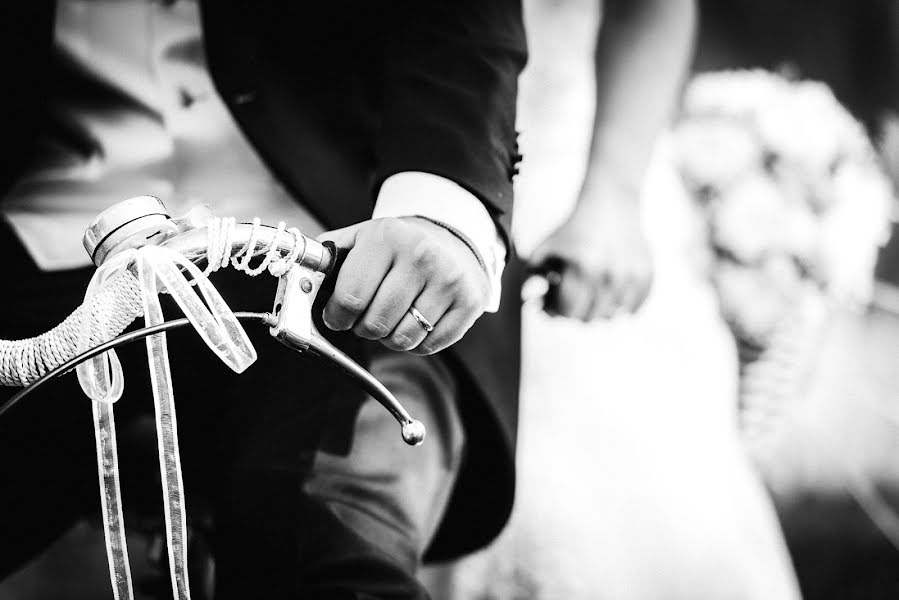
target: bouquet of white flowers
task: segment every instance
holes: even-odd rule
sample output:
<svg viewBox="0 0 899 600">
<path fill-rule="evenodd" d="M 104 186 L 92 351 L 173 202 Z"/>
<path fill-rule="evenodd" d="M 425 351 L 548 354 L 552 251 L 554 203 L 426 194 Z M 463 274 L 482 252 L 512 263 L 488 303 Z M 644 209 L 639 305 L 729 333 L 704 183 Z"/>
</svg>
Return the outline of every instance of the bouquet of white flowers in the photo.
<svg viewBox="0 0 899 600">
<path fill-rule="evenodd" d="M 721 310 L 740 347 L 743 377 L 741 401 L 744 407 L 764 397 L 768 403 L 780 401 L 786 392 L 783 382 L 797 383 L 796 372 L 809 358 L 797 359 L 798 352 L 812 353 L 814 334 L 833 307 L 862 307 L 870 300 L 877 250 L 887 239 L 894 202 L 892 184 L 886 177 L 863 127 L 842 107 L 824 83 L 792 80 L 761 70 L 711 73 L 697 76 L 686 90 L 683 114 L 674 131 L 674 159 L 681 176 L 707 218 L 708 245 L 712 251 L 711 278 L 719 296 Z M 762 359 L 768 357 L 790 365 L 794 377 L 763 377 Z"/>
<path fill-rule="evenodd" d="M 887 239 L 893 199 L 891 183 L 883 173 L 865 131 L 838 102 L 825 84 L 807 81 L 795 82 L 766 71 L 740 71 L 705 74 L 696 77 L 686 91 L 683 115 L 675 130 L 675 160 L 684 180 L 707 214 L 710 246 L 715 254 L 713 277 L 728 322 L 739 337 L 763 346 L 781 320 L 787 317 L 802 296 L 811 294 L 830 301 L 862 305 L 870 299 L 877 250 Z"/>
</svg>

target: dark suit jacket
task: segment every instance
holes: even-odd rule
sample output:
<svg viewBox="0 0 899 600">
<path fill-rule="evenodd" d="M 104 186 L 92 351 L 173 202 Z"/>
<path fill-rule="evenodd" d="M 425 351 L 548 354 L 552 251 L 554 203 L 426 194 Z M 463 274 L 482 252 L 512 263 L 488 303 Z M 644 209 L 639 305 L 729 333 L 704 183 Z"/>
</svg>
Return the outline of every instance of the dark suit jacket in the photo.
<svg viewBox="0 0 899 600">
<path fill-rule="evenodd" d="M 519 0 L 421 0 L 298 2 L 214 0 L 202 4 L 208 64 L 219 91 L 247 136 L 276 175 L 329 229 L 369 219 L 380 184 L 392 174 L 404 171 L 428 171 L 458 182 L 483 202 L 508 240 L 512 203 L 512 179 L 519 158 L 514 127 L 517 78 L 527 58 Z M 466 464 L 431 556 L 441 559 L 485 545 L 502 527 L 512 506 L 519 361 L 519 267 L 513 260 L 507 269 L 501 312 L 483 316 L 471 331 L 445 355 L 457 368 L 465 391 L 462 404 L 469 442 Z M 41 117 L 41 101 L 53 88 L 46 71 L 53 33 L 53 1 L 6 2 L 0 12 L 1 86 L 0 192 L 27 165 L 29 145 Z"/>
</svg>

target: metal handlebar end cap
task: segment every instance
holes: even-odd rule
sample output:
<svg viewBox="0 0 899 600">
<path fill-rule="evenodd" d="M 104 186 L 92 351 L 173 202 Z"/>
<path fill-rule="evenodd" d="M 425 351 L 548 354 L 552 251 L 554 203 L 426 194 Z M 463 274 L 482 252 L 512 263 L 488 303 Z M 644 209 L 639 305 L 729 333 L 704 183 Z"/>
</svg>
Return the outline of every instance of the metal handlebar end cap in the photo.
<svg viewBox="0 0 899 600">
<path fill-rule="evenodd" d="M 161 200 L 152 196 L 138 196 L 115 204 L 102 212 L 90 223 L 83 237 L 83 245 L 96 266 L 101 265 L 116 247 L 137 232 L 154 227 L 161 227 L 170 220 L 170 215 Z"/>
<path fill-rule="evenodd" d="M 402 436 L 404 441 L 408 444 L 413 446 L 417 446 L 423 443 L 426 435 L 425 427 L 422 422 L 415 419 L 410 420 L 402 425 Z"/>
</svg>

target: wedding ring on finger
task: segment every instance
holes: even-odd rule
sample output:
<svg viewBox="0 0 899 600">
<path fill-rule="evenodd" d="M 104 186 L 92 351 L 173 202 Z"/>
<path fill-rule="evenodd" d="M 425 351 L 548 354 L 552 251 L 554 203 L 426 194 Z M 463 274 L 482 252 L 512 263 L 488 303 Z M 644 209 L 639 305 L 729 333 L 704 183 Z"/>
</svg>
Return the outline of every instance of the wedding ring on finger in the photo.
<svg viewBox="0 0 899 600">
<path fill-rule="evenodd" d="M 408 311 L 413 317 L 421 326 L 426 332 L 430 333 L 434 328 L 433 324 L 417 309 L 413 305 Z"/>
</svg>

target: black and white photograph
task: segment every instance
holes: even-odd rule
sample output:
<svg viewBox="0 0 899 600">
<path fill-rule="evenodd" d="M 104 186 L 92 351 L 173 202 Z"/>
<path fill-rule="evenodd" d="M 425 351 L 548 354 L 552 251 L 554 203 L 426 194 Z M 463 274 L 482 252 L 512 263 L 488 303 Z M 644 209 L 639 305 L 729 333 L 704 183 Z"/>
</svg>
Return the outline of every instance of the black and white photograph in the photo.
<svg viewBox="0 0 899 600">
<path fill-rule="evenodd" d="M 899 597 L 899 3 L 894 0 L 296 0 L 9 0 L 0 9 L 0 600 L 893 600 Z"/>
</svg>

